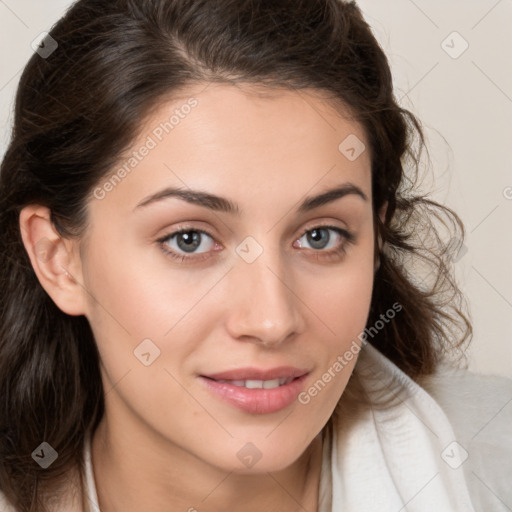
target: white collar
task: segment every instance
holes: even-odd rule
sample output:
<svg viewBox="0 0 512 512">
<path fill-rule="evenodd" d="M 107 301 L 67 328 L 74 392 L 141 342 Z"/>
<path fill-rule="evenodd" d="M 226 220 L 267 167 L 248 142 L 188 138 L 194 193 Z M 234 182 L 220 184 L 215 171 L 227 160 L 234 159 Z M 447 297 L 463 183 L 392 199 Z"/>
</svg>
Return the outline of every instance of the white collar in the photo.
<svg viewBox="0 0 512 512">
<path fill-rule="evenodd" d="M 357 374 L 366 394 L 373 404 L 381 404 L 387 399 L 395 397 L 392 405 L 371 407 L 362 405 L 344 409 L 342 400 L 335 418 L 330 460 L 324 458 L 322 471 L 319 506 L 319 512 L 343 511 L 418 512 L 430 511 L 443 512 L 474 512 L 462 467 L 453 468 L 445 461 L 446 457 L 458 457 L 455 435 L 446 415 L 434 399 L 421 387 L 370 344 L 365 344 L 360 353 L 357 365 Z"/>
<path fill-rule="evenodd" d="M 98 499 L 92 465 L 91 452 L 91 437 L 89 434 L 86 438 L 84 448 L 85 477 L 86 481 L 86 503 L 89 507 L 86 512 L 101 512 L 98 503 Z"/>
</svg>

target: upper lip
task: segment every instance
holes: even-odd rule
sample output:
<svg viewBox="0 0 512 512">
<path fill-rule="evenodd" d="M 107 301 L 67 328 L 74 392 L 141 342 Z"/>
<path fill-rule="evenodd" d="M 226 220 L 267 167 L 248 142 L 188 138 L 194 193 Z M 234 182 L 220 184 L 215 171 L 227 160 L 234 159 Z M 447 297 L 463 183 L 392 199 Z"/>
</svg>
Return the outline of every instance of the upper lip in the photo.
<svg viewBox="0 0 512 512">
<path fill-rule="evenodd" d="M 233 370 L 210 374 L 201 375 L 216 380 L 272 380 L 282 378 L 297 378 L 309 373 L 309 369 L 303 369 L 287 366 L 278 367 L 267 369 L 262 369 L 251 367 L 240 368 Z"/>
</svg>

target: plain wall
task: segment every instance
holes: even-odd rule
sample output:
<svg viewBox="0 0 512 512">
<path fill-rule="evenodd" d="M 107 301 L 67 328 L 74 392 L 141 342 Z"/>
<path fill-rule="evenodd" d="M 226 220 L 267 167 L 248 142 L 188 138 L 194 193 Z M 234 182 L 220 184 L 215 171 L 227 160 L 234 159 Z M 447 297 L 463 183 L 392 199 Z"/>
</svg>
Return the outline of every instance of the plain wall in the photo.
<svg viewBox="0 0 512 512">
<path fill-rule="evenodd" d="M 464 253 L 455 263 L 459 284 L 468 296 L 475 335 L 469 351 L 469 368 L 475 371 L 512 376 L 512 233 L 512 2 L 505 0 L 360 0 L 359 4 L 389 58 L 393 73 L 397 96 L 402 106 L 414 112 L 423 121 L 435 180 L 429 184 L 432 189 L 432 198 L 454 209 L 464 222 L 467 232 Z M 4 154 L 9 139 L 14 95 L 21 71 L 32 53 L 31 43 L 40 33 L 49 29 L 71 3 L 67 0 L 1 0 L 0 8 L 0 157 Z"/>
</svg>

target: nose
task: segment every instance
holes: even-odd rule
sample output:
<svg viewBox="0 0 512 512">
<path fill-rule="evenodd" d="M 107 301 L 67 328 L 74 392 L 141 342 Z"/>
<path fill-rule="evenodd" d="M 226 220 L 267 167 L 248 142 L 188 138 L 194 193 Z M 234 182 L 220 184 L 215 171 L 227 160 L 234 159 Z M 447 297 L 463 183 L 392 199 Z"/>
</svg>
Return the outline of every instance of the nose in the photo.
<svg viewBox="0 0 512 512">
<path fill-rule="evenodd" d="M 231 273 L 232 284 L 229 288 L 231 292 L 228 307 L 227 329 L 231 336 L 236 339 L 245 340 L 271 347 L 277 346 L 294 335 L 304 331 L 304 318 L 301 312 L 302 301 L 295 291 L 290 269 L 286 271 L 280 258 L 270 257 L 266 250 L 261 256 L 251 263 L 239 260 Z"/>
</svg>

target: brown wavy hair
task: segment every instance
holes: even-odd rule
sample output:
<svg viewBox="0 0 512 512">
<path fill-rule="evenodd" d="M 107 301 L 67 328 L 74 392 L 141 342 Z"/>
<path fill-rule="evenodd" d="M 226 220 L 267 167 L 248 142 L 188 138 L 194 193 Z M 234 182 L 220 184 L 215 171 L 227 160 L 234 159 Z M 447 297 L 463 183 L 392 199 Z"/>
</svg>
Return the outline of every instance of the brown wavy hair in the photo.
<svg viewBox="0 0 512 512">
<path fill-rule="evenodd" d="M 464 313 L 465 300 L 452 275 L 454 254 L 464 239 L 464 225 L 453 211 L 420 194 L 416 188 L 424 142 L 421 125 L 412 113 L 400 107 L 394 95 L 388 61 L 355 3 L 330 0 L 78 0 L 49 32 L 59 47 L 45 58 L 34 52 L 22 74 L 16 96 L 13 133 L 0 170 L 0 428 L 0 489 L 19 512 L 45 512 L 74 467 L 83 480 L 83 451 L 85 436 L 96 428 L 104 412 L 104 395 L 99 368 L 99 354 L 87 318 L 64 314 L 45 293 L 34 272 L 20 236 L 19 217 L 22 207 L 36 203 L 50 208 L 53 224 L 62 237 L 80 237 L 87 225 L 87 201 L 94 189 L 136 137 L 143 121 L 160 103 L 195 83 L 216 82 L 318 90 L 328 94 L 337 105 L 344 105 L 364 128 L 371 153 L 375 240 L 380 233 L 384 246 L 374 245 L 381 265 L 376 273 L 367 327 L 375 324 L 381 314 L 397 301 L 404 308 L 369 341 L 414 380 L 433 372 L 441 358 L 462 348 L 472 335 L 471 325 Z M 58 459 L 45 470 L 33 461 L 31 453 L 44 440 L 58 451 Z M 389 206 L 383 223 L 376 214 L 387 200 Z M 418 277 L 420 264 L 431 274 L 422 283 Z M 449 240 L 442 237 L 441 226 L 447 229 Z"/>
</svg>

